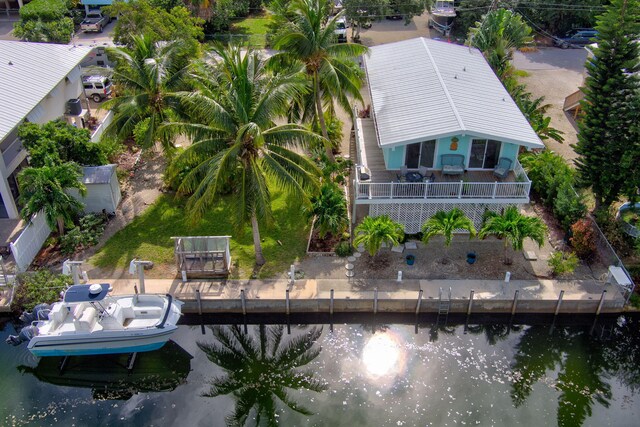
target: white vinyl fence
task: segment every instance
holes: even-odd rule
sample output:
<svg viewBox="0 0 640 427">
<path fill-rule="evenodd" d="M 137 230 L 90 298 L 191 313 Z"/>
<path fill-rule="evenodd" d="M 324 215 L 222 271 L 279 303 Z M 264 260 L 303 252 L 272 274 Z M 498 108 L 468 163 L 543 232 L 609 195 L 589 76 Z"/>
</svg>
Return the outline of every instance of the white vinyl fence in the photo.
<svg viewBox="0 0 640 427">
<path fill-rule="evenodd" d="M 41 212 L 34 216 L 31 222 L 22 232 L 16 241 L 11 244 L 11 251 L 15 260 L 18 272 L 24 272 L 28 268 L 35 257 L 52 231 L 46 222 L 44 214 Z"/>
</svg>

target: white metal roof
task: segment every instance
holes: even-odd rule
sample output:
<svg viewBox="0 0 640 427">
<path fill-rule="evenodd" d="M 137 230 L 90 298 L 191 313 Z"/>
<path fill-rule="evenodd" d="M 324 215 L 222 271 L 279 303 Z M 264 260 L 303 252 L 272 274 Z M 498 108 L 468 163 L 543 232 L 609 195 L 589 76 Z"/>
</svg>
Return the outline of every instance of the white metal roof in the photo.
<svg viewBox="0 0 640 427">
<path fill-rule="evenodd" d="M 0 141 L 17 125 L 35 109 L 38 105 L 55 87 L 68 74 L 91 52 L 92 47 L 77 47 L 66 45 L 9 41 L 0 41 Z M 41 115 L 36 110 L 30 117 L 37 117 Z"/>
<path fill-rule="evenodd" d="M 386 147 L 461 134 L 497 139 L 533 148 L 543 148 L 543 144 L 478 49 L 423 38 L 417 38 L 373 47 L 365 58 L 365 62 L 379 144 Z"/>
</svg>

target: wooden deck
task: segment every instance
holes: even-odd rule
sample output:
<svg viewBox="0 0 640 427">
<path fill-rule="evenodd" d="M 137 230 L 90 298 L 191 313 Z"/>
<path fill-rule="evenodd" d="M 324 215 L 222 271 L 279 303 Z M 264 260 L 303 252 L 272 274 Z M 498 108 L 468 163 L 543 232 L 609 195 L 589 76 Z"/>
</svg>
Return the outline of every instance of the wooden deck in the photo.
<svg viewBox="0 0 640 427">
<path fill-rule="evenodd" d="M 414 183 L 402 182 L 399 178 L 400 170 L 386 170 L 382 149 L 377 144 L 377 137 L 375 127 L 372 119 L 360 119 L 357 140 L 357 162 L 367 167 L 371 176 L 369 180 L 360 181 L 356 173 L 355 194 L 356 202 L 367 203 L 376 199 L 436 199 L 444 201 L 454 202 L 458 199 L 473 199 L 479 202 L 487 201 L 528 202 L 531 184 L 522 167 L 517 161 L 513 169 L 503 180 L 493 176 L 493 170 L 469 170 L 459 175 L 444 175 L 439 169 L 429 169 L 427 175 L 433 174 L 436 179 L 432 182 L 418 182 Z"/>
</svg>

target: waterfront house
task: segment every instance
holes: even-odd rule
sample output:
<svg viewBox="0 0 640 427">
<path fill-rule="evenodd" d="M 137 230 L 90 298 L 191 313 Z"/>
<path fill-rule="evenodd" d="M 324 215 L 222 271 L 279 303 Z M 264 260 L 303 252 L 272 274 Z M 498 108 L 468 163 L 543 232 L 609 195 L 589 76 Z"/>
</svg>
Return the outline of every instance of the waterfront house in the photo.
<svg viewBox="0 0 640 427">
<path fill-rule="evenodd" d="M 357 163 L 354 185 L 354 217 L 386 215 L 403 224 L 407 233 L 417 233 L 424 222 L 438 211 L 459 207 L 479 226 L 486 210 L 499 211 L 506 206 L 528 203 L 531 184 L 517 157 L 520 149 L 540 149 L 545 147 L 478 49 L 423 38 L 409 40 L 372 47 L 363 60 L 371 103 L 366 110 L 357 111 L 356 129 Z"/>
<path fill-rule="evenodd" d="M 79 127 L 84 127 L 89 113 L 86 107 L 86 100 L 82 101 L 83 93 L 80 64 L 93 49 L 89 47 L 9 41 L 0 41 L 0 218 L 19 219 L 19 209 L 16 203 L 19 193 L 16 177 L 19 171 L 27 165 L 27 153 L 17 135 L 18 126 L 26 121 L 42 124 L 55 119 L 63 118 Z M 70 109 L 70 100 L 74 107 Z"/>
</svg>

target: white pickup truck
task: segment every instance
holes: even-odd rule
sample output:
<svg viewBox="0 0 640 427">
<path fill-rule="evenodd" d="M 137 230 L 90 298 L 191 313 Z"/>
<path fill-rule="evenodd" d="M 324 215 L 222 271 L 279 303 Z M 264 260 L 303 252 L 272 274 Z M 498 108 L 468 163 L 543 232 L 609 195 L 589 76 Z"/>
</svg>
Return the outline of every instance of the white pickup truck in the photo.
<svg viewBox="0 0 640 427">
<path fill-rule="evenodd" d="M 80 29 L 85 32 L 97 32 L 101 33 L 106 25 L 112 20 L 108 15 L 104 14 L 100 11 L 89 11 L 86 15 L 80 26 Z"/>
</svg>

